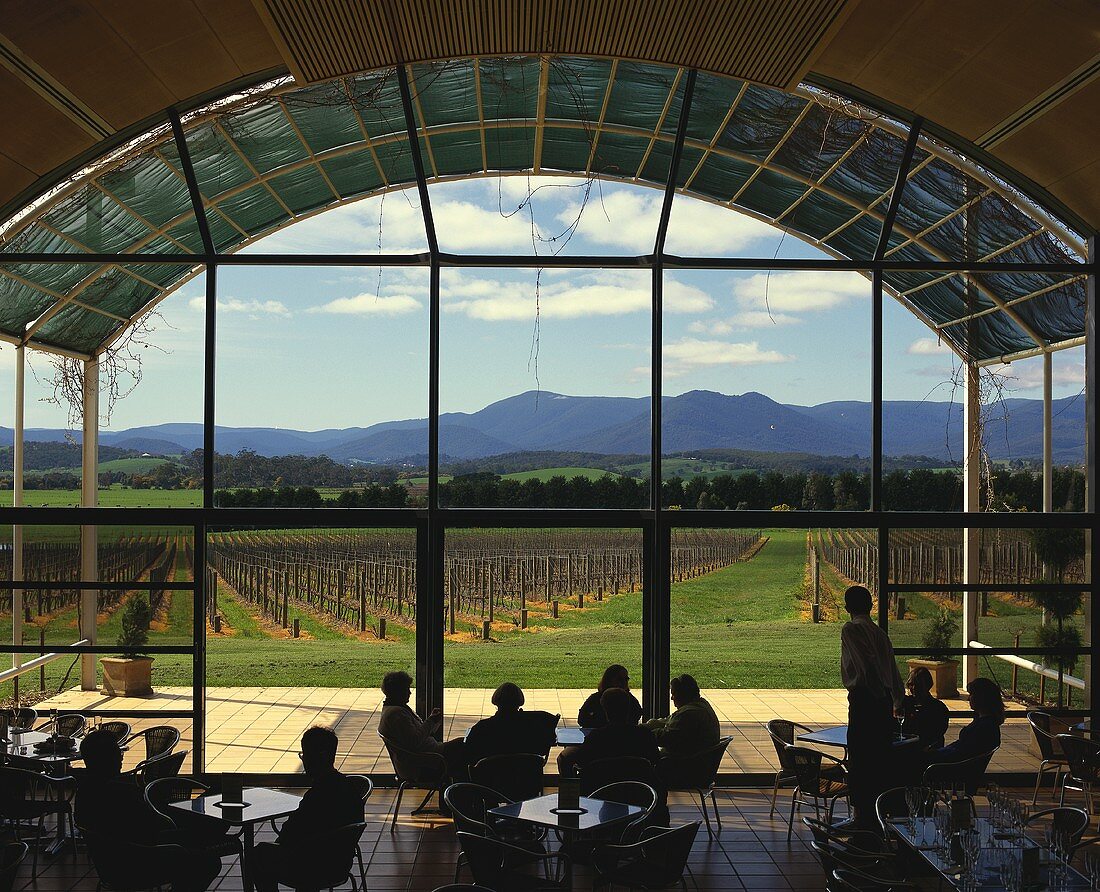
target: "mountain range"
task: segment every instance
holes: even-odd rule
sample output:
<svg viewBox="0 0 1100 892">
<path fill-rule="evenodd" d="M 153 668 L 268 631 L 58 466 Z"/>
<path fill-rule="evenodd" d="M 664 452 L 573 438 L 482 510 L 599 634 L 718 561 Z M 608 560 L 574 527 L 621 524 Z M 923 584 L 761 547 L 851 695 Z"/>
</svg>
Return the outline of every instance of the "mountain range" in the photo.
<svg viewBox="0 0 1100 892">
<path fill-rule="evenodd" d="M 440 451 L 444 460 L 474 459 L 514 452 L 545 450 L 608 454 L 647 453 L 650 445 L 650 402 L 648 398 L 574 396 L 531 391 L 495 402 L 473 413 L 445 413 L 440 415 Z M 837 401 L 811 406 L 781 404 L 757 392 L 731 396 L 710 391 L 692 391 L 663 400 L 663 446 L 666 453 L 718 448 L 840 456 L 870 455 L 872 409 L 868 402 Z M 427 451 L 427 421 L 420 418 L 349 428 L 308 431 L 279 428 L 216 427 L 216 451 L 230 454 L 247 448 L 263 455 L 326 455 L 342 463 L 421 463 Z M 883 449 L 888 456 L 925 456 L 946 461 L 959 461 L 963 412 L 959 403 L 920 401 L 885 401 L 883 407 Z M 1007 399 L 990 410 L 985 433 L 989 453 L 996 459 L 1034 459 L 1042 455 L 1042 404 L 1040 400 Z M 202 447 L 201 423 L 168 423 L 101 433 L 101 444 L 153 454 L 176 454 Z M 1055 462 L 1077 464 L 1084 458 L 1085 400 L 1070 396 L 1053 402 L 1053 449 Z M 65 439 L 69 432 L 55 429 L 27 429 L 26 440 L 53 441 Z M 0 445 L 11 445 L 12 429 L 0 427 Z"/>
</svg>

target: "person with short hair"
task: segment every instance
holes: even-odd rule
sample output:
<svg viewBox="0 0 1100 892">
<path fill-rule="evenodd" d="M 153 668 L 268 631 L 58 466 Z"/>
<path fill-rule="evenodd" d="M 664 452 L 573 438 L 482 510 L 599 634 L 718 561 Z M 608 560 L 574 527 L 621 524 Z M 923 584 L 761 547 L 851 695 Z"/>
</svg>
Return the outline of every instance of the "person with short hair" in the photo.
<svg viewBox="0 0 1100 892">
<path fill-rule="evenodd" d="M 364 807 L 360 792 L 352 781 L 335 768 L 339 737 L 329 727 L 313 726 L 303 734 L 299 756 L 310 785 L 297 809 L 288 816 L 279 831 L 276 842 L 256 844 L 249 860 L 257 892 L 277 892 L 280 883 L 296 888 L 309 888 L 320 864 L 327 873 L 346 860 L 348 869 L 355 854 L 354 847 L 341 852 L 330 845 L 331 832 L 345 826 L 363 822 Z"/>
<path fill-rule="evenodd" d="M 480 720 L 471 729 L 465 740 L 465 750 L 468 763 L 474 766 L 480 760 L 491 756 L 521 753 L 532 753 L 546 758 L 555 741 L 555 732 L 558 716 L 541 710 L 526 711 L 522 709 L 525 702 L 523 691 L 513 682 L 505 682 L 494 691 L 491 701 L 496 708 L 495 715 Z"/>
<path fill-rule="evenodd" d="M 960 729 L 958 739 L 951 744 L 927 753 L 928 764 L 962 761 L 992 751 L 1001 745 L 1000 729 L 1005 720 L 1005 708 L 1001 689 L 992 679 L 979 677 L 970 681 L 966 688 L 970 698 L 970 706 L 976 715 L 970 724 Z"/>
<path fill-rule="evenodd" d="M 640 757 L 655 765 L 660 756 L 656 739 L 650 729 L 640 723 L 643 708 L 633 694 L 620 688 L 610 687 L 601 694 L 601 708 L 607 719 L 607 723 L 588 732 L 582 745 L 566 748 L 558 757 L 559 773 L 563 776 L 571 776 L 586 765 L 599 760 L 609 758 Z"/>
<path fill-rule="evenodd" d="M 905 685 L 910 694 L 905 698 L 903 705 L 904 718 L 902 725 L 902 734 L 908 737 L 918 737 L 916 746 L 922 750 L 937 749 L 944 746 L 945 735 L 949 724 L 949 711 L 946 704 L 932 696 L 933 680 L 931 673 L 926 667 L 918 666 L 911 671 Z"/>
<path fill-rule="evenodd" d="M 696 679 L 688 674 L 682 674 L 673 678 L 670 683 L 670 694 L 675 710 L 667 717 L 648 720 L 646 724 L 653 732 L 664 754 L 680 756 L 699 752 L 717 744 L 721 737 L 720 724 L 717 716 L 709 702 L 702 696 Z"/>
<path fill-rule="evenodd" d="M 606 690 L 614 688 L 630 691 L 628 669 L 619 664 L 612 664 L 604 670 L 596 691 L 585 700 L 578 713 L 578 723 L 581 728 L 597 728 L 607 724 L 607 718 L 602 707 L 601 697 Z"/>
<path fill-rule="evenodd" d="M 202 848 L 178 844 L 182 841 L 172 824 L 147 804 L 141 787 L 121 774 L 123 755 L 116 736 L 105 730 L 93 730 L 80 743 L 80 754 L 85 766 L 79 777 L 74 813 L 75 823 L 86 833 L 93 860 L 112 880 L 123 876 L 138 889 L 166 885 L 187 892 L 199 892 L 208 888 L 220 872 L 221 858 Z M 115 840 L 144 849 L 116 846 Z"/>
<path fill-rule="evenodd" d="M 442 729 L 442 711 L 435 708 L 429 715 L 427 720 L 421 718 L 409 705 L 412 694 L 412 677 L 405 671 L 391 671 L 384 676 L 380 687 L 385 696 L 377 732 L 388 741 L 412 753 L 439 753 L 444 757 L 450 777 L 460 779 L 465 775 L 468 762 L 465 753 L 464 741 L 459 737 L 442 743 L 434 736 Z"/>
<path fill-rule="evenodd" d="M 852 618 L 841 628 L 841 679 L 848 692 L 849 710 L 848 733 L 848 777 L 852 815 L 851 823 L 856 826 L 870 826 L 874 821 L 874 806 L 877 796 L 885 789 L 894 736 L 897 726 L 894 714 L 902 709 L 904 690 L 889 637 L 869 616 L 874 602 L 868 588 L 854 584 L 845 591 L 845 606 Z"/>
</svg>

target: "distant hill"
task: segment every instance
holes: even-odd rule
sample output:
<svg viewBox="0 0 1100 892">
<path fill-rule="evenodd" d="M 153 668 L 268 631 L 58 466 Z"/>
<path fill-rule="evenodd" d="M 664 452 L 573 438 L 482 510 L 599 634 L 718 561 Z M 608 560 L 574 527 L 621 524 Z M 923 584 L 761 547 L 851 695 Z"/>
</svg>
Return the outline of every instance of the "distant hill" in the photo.
<svg viewBox="0 0 1100 892">
<path fill-rule="evenodd" d="M 443 413 L 440 418 L 441 455 L 451 462 L 538 451 L 616 455 L 649 453 L 650 404 L 648 398 L 582 397 L 531 391 L 495 402 L 474 413 Z M 767 453 L 801 453 L 817 456 L 869 456 L 871 445 L 871 407 L 867 402 L 839 401 L 807 406 L 781 404 L 760 393 L 729 395 L 708 391 L 692 391 L 663 400 L 663 441 L 665 454 L 714 449 Z M 341 463 L 417 463 L 427 452 L 427 425 L 424 419 L 407 419 L 342 430 L 301 431 L 293 429 L 216 427 L 216 451 L 232 455 L 245 448 L 263 455 L 326 455 Z M 943 463 L 958 463 L 961 455 L 962 409 L 957 403 L 924 401 L 888 401 L 884 403 L 883 451 L 889 456 L 924 456 Z M 1037 459 L 1042 455 L 1042 405 L 1040 400 L 1008 399 L 991 412 L 986 432 L 988 450 L 995 459 Z M 101 444 L 157 454 L 185 452 L 202 447 L 202 426 L 196 423 L 172 423 L 101 433 Z M 1053 402 L 1054 459 L 1060 464 L 1079 464 L 1083 459 L 1085 424 L 1083 398 L 1071 397 Z M 65 430 L 31 429 L 27 441 L 65 441 Z M 12 429 L 0 428 L 0 445 L 11 445 Z M 579 466 L 600 467 L 587 460 Z"/>
</svg>

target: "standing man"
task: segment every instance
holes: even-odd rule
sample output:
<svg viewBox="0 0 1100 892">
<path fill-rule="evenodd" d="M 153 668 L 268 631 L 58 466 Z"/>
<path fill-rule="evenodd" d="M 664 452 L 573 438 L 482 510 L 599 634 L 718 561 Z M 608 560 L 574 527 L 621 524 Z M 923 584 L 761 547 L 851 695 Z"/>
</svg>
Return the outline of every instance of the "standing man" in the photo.
<svg viewBox="0 0 1100 892">
<path fill-rule="evenodd" d="M 845 607 L 851 616 L 841 632 L 841 679 L 848 692 L 849 707 L 848 740 L 848 765 L 852 823 L 857 826 L 870 825 L 874 822 L 875 799 L 884 788 L 896 725 L 893 712 L 902 708 L 904 690 L 889 637 L 871 618 L 872 596 L 866 587 L 854 584 L 845 591 Z"/>
</svg>

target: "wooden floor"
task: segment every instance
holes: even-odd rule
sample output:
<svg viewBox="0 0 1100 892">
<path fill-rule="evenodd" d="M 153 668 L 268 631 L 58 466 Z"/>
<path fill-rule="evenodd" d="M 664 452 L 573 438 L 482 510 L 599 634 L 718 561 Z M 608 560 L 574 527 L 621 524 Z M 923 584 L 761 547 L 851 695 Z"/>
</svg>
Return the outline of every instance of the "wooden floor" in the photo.
<svg viewBox="0 0 1100 892">
<path fill-rule="evenodd" d="M 206 771 L 214 772 L 292 773 L 300 771 L 297 745 L 303 731 L 314 723 L 332 727 L 340 736 L 340 764 L 345 772 L 388 773 L 390 768 L 376 733 L 382 697 L 378 689 L 241 687 L 237 688 L 209 688 L 206 693 Z M 704 690 L 723 723 L 723 733 L 734 736 L 723 765 L 723 773 L 770 773 L 776 770 L 776 755 L 764 723 L 779 716 L 816 728 L 845 724 L 848 709 L 844 690 Z M 39 704 L 39 709 L 119 709 L 149 711 L 149 717 L 129 720 L 135 728 L 153 724 L 173 724 L 181 729 L 184 747 L 192 750 L 190 721 L 156 719 L 157 711 L 189 709 L 192 695 L 189 688 L 163 688 L 149 698 L 111 698 L 73 688 Z M 458 736 L 480 718 L 493 712 L 490 689 L 456 689 L 446 691 L 446 737 Z M 990 768 L 992 772 L 1033 772 L 1039 761 L 1027 751 L 1031 733 L 1024 719 L 1009 719 L 1002 732 L 1002 746 Z M 527 709 L 542 709 L 561 714 L 563 725 L 576 725 L 577 710 L 589 691 L 568 689 L 526 690 Z M 964 701 L 948 701 L 951 708 L 966 709 Z M 130 759 L 140 757 L 140 751 L 129 754 Z"/>
</svg>

